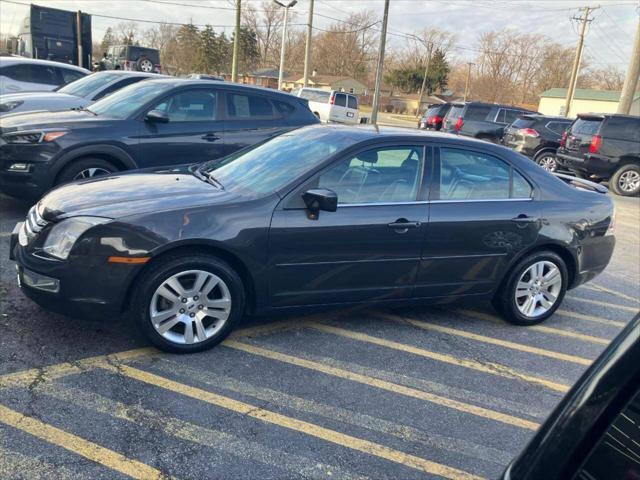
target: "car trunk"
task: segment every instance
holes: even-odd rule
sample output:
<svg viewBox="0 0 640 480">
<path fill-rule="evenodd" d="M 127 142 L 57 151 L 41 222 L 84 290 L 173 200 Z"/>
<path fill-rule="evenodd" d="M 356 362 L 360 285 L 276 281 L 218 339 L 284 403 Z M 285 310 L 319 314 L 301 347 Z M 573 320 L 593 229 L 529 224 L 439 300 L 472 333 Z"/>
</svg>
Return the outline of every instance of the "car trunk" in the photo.
<svg viewBox="0 0 640 480">
<path fill-rule="evenodd" d="M 567 135 L 564 148 L 567 153 L 573 156 L 581 157 L 585 154 L 589 152 L 594 136 L 598 135 L 598 132 L 603 119 L 599 116 L 579 116 L 572 125 Z"/>
</svg>

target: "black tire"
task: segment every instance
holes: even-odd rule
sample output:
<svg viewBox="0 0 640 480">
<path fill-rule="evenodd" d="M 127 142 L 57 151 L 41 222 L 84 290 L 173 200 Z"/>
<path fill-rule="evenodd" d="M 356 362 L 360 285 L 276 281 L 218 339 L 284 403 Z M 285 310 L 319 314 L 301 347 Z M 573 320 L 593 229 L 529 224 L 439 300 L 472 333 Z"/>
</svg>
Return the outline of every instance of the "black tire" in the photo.
<svg viewBox="0 0 640 480">
<path fill-rule="evenodd" d="M 118 169 L 112 162 L 98 158 L 85 157 L 81 159 L 73 161 L 71 164 L 67 165 L 57 177 L 55 181 L 55 186 L 66 183 L 71 181 L 92 178 L 90 177 L 77 177 L 84 172 L 91 171 L 91 169 L 98 169 L 95 171 L 96 175 L 104 175 L 118 171 Z"/>
<path fill-rule="evenodd" d="M 634 196 L 640 194 L 640 181 L 635 188 L 631 190 L 623 188 L 622 182 L 625 176 L 634 175 L 634 174 L 640 176 L 640 165 L 636 164 L 626 164 L 617 169 L 610 179 L 609 184 L 612 191 L 616 194 L 622 196 Z"/>
<path fill-rule="evenodd" d="M 193 253 L 168 256 L 151 265 L 147 269 L 136 282 L 131 303 L 131 312 L 134 320 L 140 330 L 155 346 L 164 351 L 175 353 L 192 353 L 210 349 L 225 339 L 234 328 L 241 320 L 244 313 L 246 299 L 244 286 L 242 280 L 235 270 L 225 262 L 213 255 Z M 150 313 L 150 306 L 155 291 L 166 279 L 180 272 L 197 269 L 212 273 L 222 279 L 228 287 L 232 302 L 229 316 L 222 328 L 211 337 L 201 342 L 192 344 L 181 344 L 169 341 L 156 331 L 152 324 Z"/>
<path fill-rule="evenodd" d="M 531 254 L 522 259 L 511 269 L 492 302 L 497 311 L 502 315 L 505 320 L 512 324 L 524 326 L 534 325 L 542 322 L 551 316 L 555 312 L 562 302 L 566 291 L 569 277 L 568 270 L 564 261 L 560 256 L 553 252 L 549 251 L 539 251 Z M 522 314 L 518 308 L 515 298 L 516 286 L 524 272 L 532 265 L 541 261 L 547 261 L 553 263 L 560 271 L 562 282 L 556 301 L 548 311 L 536 317 L 529 317 Z"/>
</svg>

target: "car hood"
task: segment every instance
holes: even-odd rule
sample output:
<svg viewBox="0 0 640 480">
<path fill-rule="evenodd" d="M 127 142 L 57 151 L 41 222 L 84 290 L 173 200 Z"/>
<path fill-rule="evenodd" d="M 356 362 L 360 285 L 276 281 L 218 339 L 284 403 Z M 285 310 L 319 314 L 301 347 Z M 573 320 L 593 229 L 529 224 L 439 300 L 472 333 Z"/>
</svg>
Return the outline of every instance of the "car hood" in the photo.
<svg viewBox="0 0 640 480">
<path fill-rule="evenodd" d="M 15 108 L 6 112 L 0 112 L 0 116 L 4 118 L 9 115 L 13 115 L 25 112 L 44 111 L 52 111 L 67 110 L 85 106 L 91 103 L 90 100 L 72 95 L 62 93 L 50 92 L 34 92 L 31 94 L 12 94 L 0 96 L 0 105 L 16 100 L 22 102 Z"/>
<path fill-rule="evenodd" d="M 39 92 L 32 92 L 12 93 L 0 95 L 0 103 L 3 103 L 7 101 L 20 100 L 34 100 L 56 98 L 56 97 L 65 98 L 79 98 L 65 93 L 49 91 Z"/>
<path fill-rule="evenodd" d="M 236 195 L 218 188 L 196 177 L 182 168 L 158 173 L 131 173 L 101 177 L 76 182 L 59 187 L 51 191 L 42 198 L 39 203 L 40 212 L 44 219 L 50 221 L 58 221 L 68 217 L 86 215 L 113 218 L 120 218 L 137 214 L 170 210 L 214 203 L 219 204 L 229 202 L 236 199 Z"/>
<path fill-rule="evenodd" d="M 43 128 L 47 127 L 60 128 L 67 127 L 72 124 L 91 122 L 102 120 L 112 120 L 107 117 L 99 117 L 90 112 L 82 110 L 50 112 L 28 112 L 21 114 L 9 115 L 0 119 L 0 132 L 5 133 L 21 130 L 30 130 L 36 128 Z"/>
</svg>

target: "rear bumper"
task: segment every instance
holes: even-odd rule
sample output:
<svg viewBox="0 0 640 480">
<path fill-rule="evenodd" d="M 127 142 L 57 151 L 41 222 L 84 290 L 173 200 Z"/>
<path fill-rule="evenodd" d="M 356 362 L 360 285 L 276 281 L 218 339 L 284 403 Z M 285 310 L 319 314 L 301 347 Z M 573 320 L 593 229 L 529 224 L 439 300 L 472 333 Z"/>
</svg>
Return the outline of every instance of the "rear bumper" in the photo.
<svg viewBox="0 0 640 480">
<path fill-rule="evenodd" d="M 600 156 L 587 153 L 580 157 L 573 156 L 559 151 L 557 154 L 557 159 L 559 164 L 573 171 L 576 171 L 584 175 L 607 179 L 613 174 L 618 163 L 607 157 Z"/>
<path fill-rule="evenodd" d="M 616 242 L 614 235 L 607 235 L 606 236 L 594 237 L 585 242 L 579 249 L 577 271 L 574 280 L 568 288 L 574 288 L 592 279 L 605 270 L 612 257 Z"/>
</svg>

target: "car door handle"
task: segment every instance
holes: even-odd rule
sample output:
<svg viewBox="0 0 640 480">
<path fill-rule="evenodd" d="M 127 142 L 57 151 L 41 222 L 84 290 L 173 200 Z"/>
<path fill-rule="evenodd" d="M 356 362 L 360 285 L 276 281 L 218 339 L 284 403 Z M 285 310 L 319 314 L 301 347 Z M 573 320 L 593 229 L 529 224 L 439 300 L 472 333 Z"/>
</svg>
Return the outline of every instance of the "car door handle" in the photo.
<svg viewBox="0 0 640 480">
<path fill-rule="evenodd" d="M 417 221 L 409 221 L 405 219 L 399 219 L 394 222 L 388 224 L 388 227 L 396 230 L 405 231 L 411 228 L 419 228 L 421 225 L 421 223 Z"/>
<path fill-rule="evenodd" d="M 534 223 L 538 221 L 538 219 L 534 217 L 528 216 L 525 214 L 521 214 L 516 217 L 515 217 L 510 220 L 516 223 Z"/>
<path fill-rule="evenodd" d="M 207 141 L 215 141 L 220 139 L 221 138 L 213 133 L 208 133 L 204 135 L 201 138 Z"/>
</svg>

